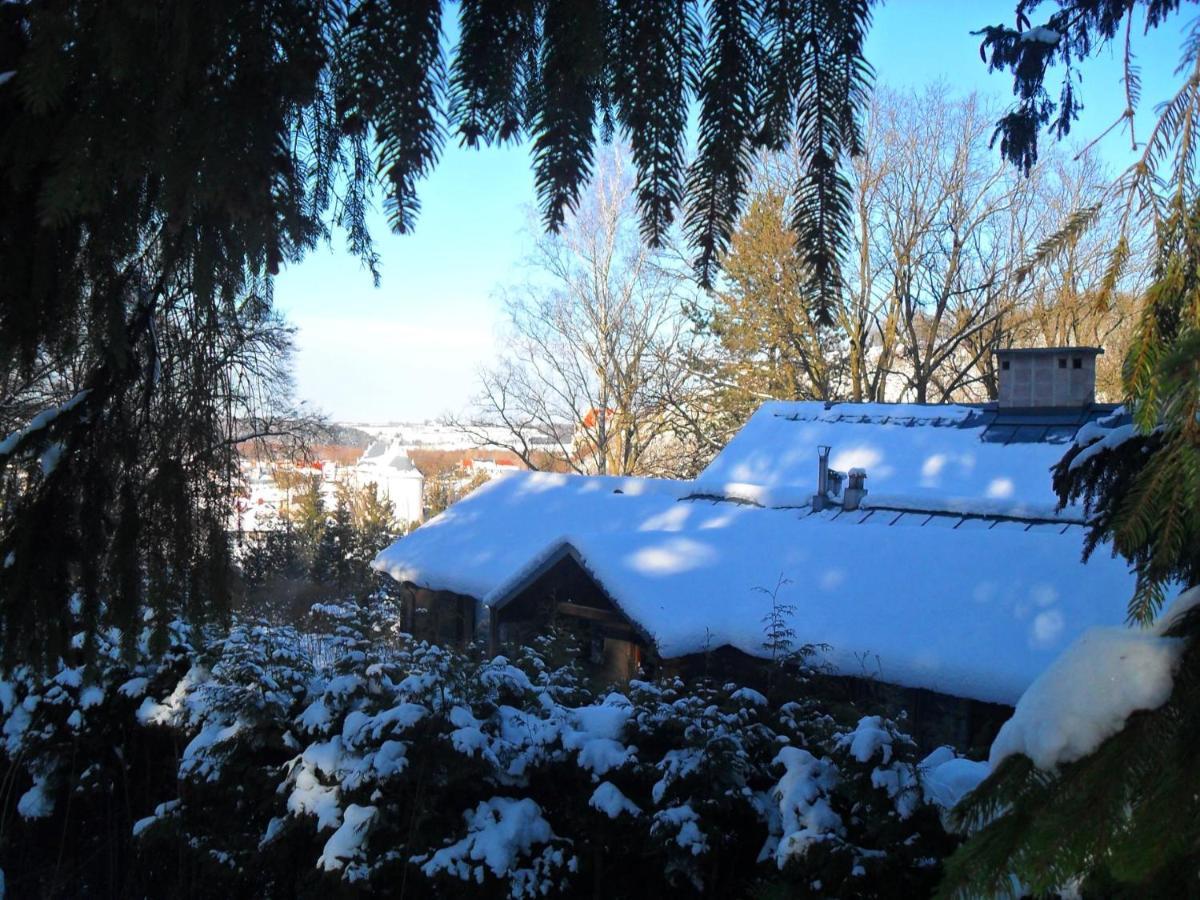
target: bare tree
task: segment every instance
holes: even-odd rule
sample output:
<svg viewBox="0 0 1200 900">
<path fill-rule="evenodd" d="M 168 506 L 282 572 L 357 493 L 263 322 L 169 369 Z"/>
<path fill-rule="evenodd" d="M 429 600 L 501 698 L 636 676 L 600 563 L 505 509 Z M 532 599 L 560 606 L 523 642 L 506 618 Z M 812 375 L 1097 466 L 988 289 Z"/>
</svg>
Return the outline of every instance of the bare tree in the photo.
<svg viewBox="0 0 1200 900">
<path fill-rule="evenodd" d="M 879 288 L 883 273 L 883 264 L 876 250 L 877 213 L 885 187 L 896 161 L 887 151 L 881 135 L 885 124 L 876 104 L 866 120 L 862 154 L 854 160 L 852 167 L 854 232 L 843 302 L 837 311 L 839 327 L 847 340 L 848 398 L 856 402 L 884 400 L 886 395 L 888 373 L 892 371 L 898 340 L 898 318 L 893 296 Z"/>
<path fill-rule="evenodd" d="M 706 393 L 692 392 L 693 407 L 709 418 L 693 430 L 702 435 L 729 434 L 764 398 L 938 402 L 994 399 L 998 388 L 994 351 L 1005 346 L 1083 343 L 1119 347 L 1130 320 L 1121 301 L 1106 309 L 1095 302 L 1108 262 L 1098 228 L 1048 254 L 1038 252 L 1042 241 L 1061 230 L 1076 211 L 1096 205 L 1108 178 L 1094 158 L 1052 151 L 1026 176 L 1002 164 L 989 145 L 997 112 L 975 95 L 956 98 L 944 84 L 912 93 L 877 91 L 864 124 L 863 151 L 852 167 L 854 233 L 843 270 L 845 281 L 829 327 L 813 317 L 798 286 L 806 277 L 793 253 L 785 200 L 803 165 L 793 152 L 761 159 L 749 208 L 739 222 L 724 262 L 723 279 L 696 317 L 705 336 L 695 367 Z M 1100 373 L 1100 390 L 1114 388 L 1119 376 L 1111 362 Z"/>
<path fill-rule="evenodd" d="M 1052 152 L 1027 176 L 1001 164 L 989 146 L 996 112 L 975 95 L 957 98 L 942 84 L 917 93 L 877 92 L 864 131 L 864 152 L 854 161 L 852 218 L 855 224 L 841 296 L 828 326 L 804 305 L 802 264 L 793 252 L 786 196 L 802 165 L 793 154 L 762 158 L 752 199 L 723 262 L 722 282 L 689 315 L 700 334 L 688 333 L 679 308 L 693 297 L 678 258 L 642 246 L 631 218 L 630 182 L 618 154 L 606 163 L 578 211 L 560 236 L 538 240 L 531 280 L 508 296 L 509 340 L 505 358 L 482 375 L 480 403 L 465 426 L 483 442 L 496 443 L 480 426 L 501 426 L 511 437 L 504 445 L 532 467 L 541 467 L 537 452 L 550 446 L 554 463 L 581 472 L 691 475 L 718 451 L 757 405 L 769 398 L 928 402 L 979 401 L 996 397 L 995 349 L 1012 345 L 1118 344 L 1130 321 L 1120 301 L 1104 310 L 1094 303 L 1107 263 L 1097 238 L 1084 234 L 1026 271 L 1044 238 L 1060 230 L 1074 211 L 1092 205 L 1107 179 L 1094 159 Z M 1115 386 L 1117 372 L 1101 371 L 1101 390 Z"/>
<path fill-rule="evenodd" d="M 1108 266 L 1101 227 L 1078 235 L 1049 255 L 1037 252 L 1042 241 L 1061 230 L 1077 211 L 1097 205 L 1109 178 L 1094 156 L 1051 150 L 1026 176 L 1000 164 L 989 146 L 996 112 L 974 95 L 956 101 L 944 86 L 937 85 L 917 95 L 877 94 L 873 105 L 867 151 L 855 168 L 861 227 L 857 249 L 861 263 L 846 302 L 854 325 L 869 318 L 874 326 L 864 332 L 870 352 L 863 399 L 932 402 L 995 399 L 998 386 L 994 350 L 1006 346 L 1097 345 L 1117 350 L 1100 373 L 1101 390 L 1113 388 L 1119 377 L 1115 363 L 1130 323 L 1128 297 L 1138 289 L 1130 280 L 1149 267 L 1132 265 L 1117 302 L 1107 308 L 1096 302 Z M 1035 257 L 1040 263 L 1031 270 L 1026 263 Z"/>
<path fill-rule="evenodd" d="M 1032 173 L 1038 184 L 1038 204 L 1044 212 L 1041 235 L 1060 232 L 1077 211 L 1097 208 L 1094 226 L 1070 235 L 1049 253 L 1036 253 L 1037 247 L 1030 247 L 1030 255 L 1039 261 L 1022 279 L 1028 282 L 1004 337 L 1006 343 L 1025 345 L 1085 345 L 1105 347 L 1107 353 L 1098 360 L 1097 393 L 1114 399 L 1121 397 L 1120 369 L 1136 318 L 1137 298 L 1142 295 L 1153 267 L 1148 259 L 1153 248 L 1152 236 L 1143 228 L 1130 231 L 1130 260 L 1110 302 L 1101 302 L 1109 267 L 1111 235 L 1119 229 L 1120 210 L 1099 204 L 1111 184 L 1111 175 L 1090 151 L 1072 158 L 1058 151 L 1053 153 Z"/>
<path fill-rule="evenodd" d="M 670 406 L 690 377 L 684 360 L 688 334 L 682 306 L 688 276 L 665 252 L 648 248 L 638 234 L 632 175 L 618 149 L 601 163 L 589 189 L 558 235 L 542 235 L 536 240 L 529 279 L 504 298 L 507 318 L 506 350 L 498 363 L 480 373 L 481 390 L 471 413 L 453 422 L 483 443 L 508 448 L 533 469 L 543 465 L 538 451 L 549 451 L 552 460 L 582 474 L 677 474 L 687 453 Z M 508 437 L 499 441 L 487 429 L 502 428 Z"/>
<path fill-rule="evenodd" d="M 954 101 L 945 86 L 937 85 L 913 96 L 880 92 L 873 106 L 883 166 L 867 239 L 869 255 L 879 262 L 871 284 L 889 325 L 879 337 L 887 359 L 888 393 L 919 402 L 940 402 L 974 395 L 983 384 L 981 365 L 995 347 L 975 337 L 995 334 L 995 327 L 1017 303 L 1015 271 L 1023 257 L 1025 235 L 1037 231 L 1035 186 L 1002 164 L 988 148 L 995 115 L 976 95 Z"/>
<path fill-rule="evenodd" d="M 829 327 L 814 319 L 794 285 L 805 280 L 790 252 L 789 211 L 776 202 L 801 175 L 802 161 L 792 152 L 762 160 L 754 198 L 732 241 L 721 288 L 715 292 L 707 322 L 718 362 L 708 369 L 725 378 L 734 373 L 743 405 L 755 386 L 765 386 L 773 396 L 864 401 L 908 400 L 934 402 L 977 396 L 995 388 L 984 379 L 999 329 L 1017 302 L 1016 268 L 1023 256 L 1025 235 L 1038 229 L 1034 190 L 993 155 L 988 145 L 995 114 L 974 96 L 954 100 L 943 85 L 916 94 L 877 91 L 865 124 L 862 152 L 852 169 L 854 232 L 844 269 L 845 281 Z"/>
</svg>

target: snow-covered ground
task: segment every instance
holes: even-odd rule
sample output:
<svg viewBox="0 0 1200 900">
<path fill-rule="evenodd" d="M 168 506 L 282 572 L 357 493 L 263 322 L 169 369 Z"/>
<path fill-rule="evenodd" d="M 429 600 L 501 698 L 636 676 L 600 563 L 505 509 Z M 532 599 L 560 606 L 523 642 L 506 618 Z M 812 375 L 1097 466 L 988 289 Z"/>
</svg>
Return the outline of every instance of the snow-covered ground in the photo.
<svg viewBox="0 0 1200 900">
<path fill-rule="evenodd" d="M 420 422 L 338 422 L 340 426 L 356 429 L 370 435 L 373 439 L 396 444 L 407 449 L 454 450 L 465 450 L 511 443 L 512 437 L 507 429 L 482 426 L 467 431 L 456 426 L 435 422 L 424 421 Z M 546 441 L 540 434 L 530 433 L 526 437 L 534 447 Z M 570 426 L 564 426 L 564 434 L 570 434 Z"/>
</svg>

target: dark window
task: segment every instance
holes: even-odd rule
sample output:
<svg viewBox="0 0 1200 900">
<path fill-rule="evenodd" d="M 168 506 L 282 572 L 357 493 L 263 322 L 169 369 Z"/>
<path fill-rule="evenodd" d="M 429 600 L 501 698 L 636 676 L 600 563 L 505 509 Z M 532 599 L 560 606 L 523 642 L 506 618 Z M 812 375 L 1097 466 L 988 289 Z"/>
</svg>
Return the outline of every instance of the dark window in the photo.
<svg viewBox="0 0 1200 900">
<path fill-rule="evenodd" d="M 1004 360 L 1001 364 L 1002 370 L 1006 371 L 1010 369 L 1010 361 Z"/>
<path fill-rule="evenodd" d="M 1082 358 L 1073 358 L 1072 365 L 1073 369 L 1082 369 Z"/>
<path fill-rule="evenodd" d="M 1065 369 L 1067 366 L 1067 362 L 1066 358 L 1058 358 L 1058 367 L 1061 369 Z"/>
</svg>

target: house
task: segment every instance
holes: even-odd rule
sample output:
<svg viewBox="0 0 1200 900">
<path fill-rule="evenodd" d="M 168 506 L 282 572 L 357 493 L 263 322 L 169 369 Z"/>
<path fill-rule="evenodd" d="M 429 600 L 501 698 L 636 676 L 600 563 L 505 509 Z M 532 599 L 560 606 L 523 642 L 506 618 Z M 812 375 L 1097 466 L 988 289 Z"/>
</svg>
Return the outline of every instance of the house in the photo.
<svg viewBox="0 0 1200 900">
<path fill-rule="evenodd" d="M 493 477 L 497 475 L 518 471 L 524 467 L 513 454 L 493 454 L 484 456 L 476 455 L 464 457 L 459 468 L 469 477 L 473 477 L 483 474 Z"/>
<path fill-rule="evenodd" d="M 289 508 L 294 501 L 297 485 L 314 482 L 327 508 L 336 502 L 338 481 L 341 474 L 337 463 L 332 460 L 312 460 L 296 461 L 252 459 L 243 457 L 239 461 L 244 484 L 235 499 L 231 526 L 236 535 L 261 533 L 285 529 Z"/>
<path fill-rule="evenodd" d="M 1123 622 L 1134 580 L 1125 563 L 1101 551 L 1083 563 L 1084 513 L 1076 507 L 1058 509 L 1049 474 L 1084 425 L 1122 415 L 1118 409 L 1078 401 L 1086 392 L 1050 389 L 1051 403 L 1032 409 L 1008 401 L 1028 385 L 1042 376 L 1078 378 L 1079 368 L 1057 366 L 1059 356 L 1007 350 L 998 403 L 969 405 L 767 402 L 693 482 L 521 472 L 491 482 L 381 553 L 374 565 L 408 587 L 405 628 L 425 623 L 439 638 L 487 638 L 495 647 L 519 641 L 551 619 L 576 623 L 590 640 L 593 660 L 613 679 L 687 667 L 715 653 L 729 662 L 767 656 L 764 619 L 782 616 L 800 643 L 829 645 L 818 657 L 836 676 L 885 688 L 900 707 L 928 709 L 926 741 L 949 740 L 962 746 L 985 740 L 1036 676 L 1084 629 Z"/>
<path fill-rule="evenodd" d="M 424 479 L 404 448 L 396 441 L 388 443 L 377 441 L 368 446 L 356 464 L 350 471 L 350 480 L 357 488 L 374 483 L 380 497 L 390 501 L 394 507 L 396 520 L 401 523 L 420 522 L 424 516 L 423 494 Z"/>
</svg>

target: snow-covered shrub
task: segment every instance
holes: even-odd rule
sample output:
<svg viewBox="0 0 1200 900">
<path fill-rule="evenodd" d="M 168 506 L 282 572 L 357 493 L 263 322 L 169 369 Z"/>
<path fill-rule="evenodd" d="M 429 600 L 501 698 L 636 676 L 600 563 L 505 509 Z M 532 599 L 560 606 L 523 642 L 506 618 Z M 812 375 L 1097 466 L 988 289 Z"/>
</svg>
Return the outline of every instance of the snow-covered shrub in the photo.
<svg viewBox="0 0 1200 900">
<path fill-rule="evenodd" d="M 510 659 L 450 650 L 396 634 L 386 605 L 345 603 L 316 606 L 306 630 L 239 619 L 223 636 L 180 634 L 173 657 L 128 668 L 113 651 L 90 674 L 66 669 L 50 679 L 11 679 L 1 691 L 7 764 L 21 792 L 5 801 L 21 832 L 2 847 L 10 884 L 33 886 L 27 893 L 54 894 L 44 875 L 31 875 L 17 849 L 55 832 L 69 815 L 81 832 L 107 814 L 106 834 L 121 845 L 107 869 L 89 847 L 52 843 L 42 857 L 65 856 L 75 884 L 120 885 L 144 896 L 167 896 L 199 884 L 206 894 L 269 896 L 394 894 L 504 897 L 690 894 L 725 896 L 778 889 L 792 895 L 919 894 L 930 889 L 950 843 L 924 790 L 912 743 L 892 722 L 869 714 L 839 723 L 812 696 L 774 704 L 755 689 L 707 680 L 632 682 L 621 691 L 593 686 L 576 665 L 566 635 L 540 639 Z M 68 796 L 86 783 L 93 799 L 68 809 Z M 100 797 L 126 804 L 119 819 L 104 811 Z"/>
<path fill-rule="evenodd" d="M 131 833 L 164 799 L 175 796 L 177 733 L 152 732 L 138 725 L 137 712 L 147 694 L 167 695 L 193 665 L 189 631 L 177 625 L 168 629 L 168 646 L 163 653 L 149 654 L 149 629 L 135 645 L 132 660 L 122 654 L 119 634 L 99 633 L 91 666 L 60 664 L 55 672 L 41 677 L 24 666 L 6 673 L 0 684 L 3 753 L 0 762 L 3 778 L 0 863 L 8 896 L 103 896 L 135 891 L 141 882 L 137 872 Z M 168 817 L 172 807 L 164 806 L 157 814 Z M 81 650 L 82 637 L 73 644 Z"/>
</svg>

